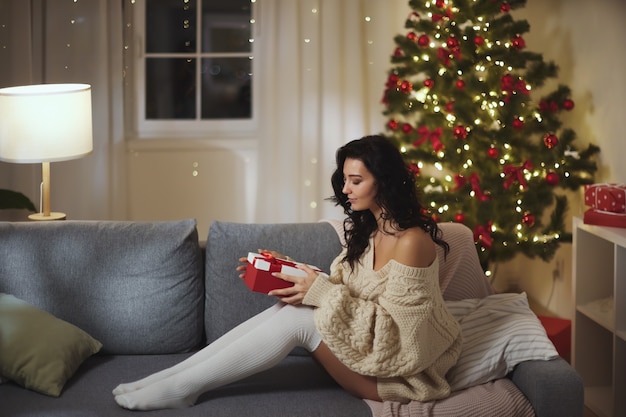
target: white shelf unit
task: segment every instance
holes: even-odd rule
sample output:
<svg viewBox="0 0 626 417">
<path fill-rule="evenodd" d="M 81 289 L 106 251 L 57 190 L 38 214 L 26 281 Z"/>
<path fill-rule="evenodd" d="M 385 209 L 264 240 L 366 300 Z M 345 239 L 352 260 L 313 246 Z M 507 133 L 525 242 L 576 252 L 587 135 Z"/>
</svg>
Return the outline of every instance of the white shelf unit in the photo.
<svg viewBox="0 0 626 417">
<path fill-rule="evenodd" d="M 582 377 L 585 389 L 585 405 L 600 417 L 626 417 L 626 229 L 591 225 L 585 224 L 582 219 L 576 217 L 573 221 L 573 286 L 575 311 L 573 316 L 572 339 L 572 364 Z"/>
</svg>

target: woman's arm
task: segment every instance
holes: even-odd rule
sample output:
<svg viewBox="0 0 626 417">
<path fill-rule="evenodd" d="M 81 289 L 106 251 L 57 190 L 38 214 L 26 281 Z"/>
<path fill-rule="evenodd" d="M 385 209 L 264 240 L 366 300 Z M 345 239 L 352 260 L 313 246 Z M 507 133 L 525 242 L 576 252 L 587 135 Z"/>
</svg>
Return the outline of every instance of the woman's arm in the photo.
<svg viewBox="0 0 626 417">
<path fill-rule="evenodd" d="M 414 375 L 429 367 L 450 345 L 457 335 L 453 332 L 445 329 L 445 325 L 437 324 L 437 307 L 433 301 L 433 291 L 438 291 L 435 265 L 425 270 L 408 267 L 394 262 L 385 289 L 376 302 L 352 297 L 347 287 L 319 280 L 313 285 L 304 301 L 318 307 L 315 315 L 317 327 L 327 345 L 342 362 L 355 371 L 365 375 L 388 377 Z"/>
</svg>

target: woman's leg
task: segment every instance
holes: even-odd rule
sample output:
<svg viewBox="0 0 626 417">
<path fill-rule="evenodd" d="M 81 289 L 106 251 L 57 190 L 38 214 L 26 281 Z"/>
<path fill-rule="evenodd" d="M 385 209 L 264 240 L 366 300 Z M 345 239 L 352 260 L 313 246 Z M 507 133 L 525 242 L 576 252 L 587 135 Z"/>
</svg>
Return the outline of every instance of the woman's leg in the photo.
<svg viewBox="0 0 626 417">
<path fill-rule="evenodd" d="M 142 379 L 129 383 L 118 385 L 113 391 L 114 396 L 134 391 L 147 386 L 151 384 L 204 361 L 217 352 L 225 348 L 236 340 L 249 332 L 263 323 L 274 314 L 279 311 L 284 304 L 279 302 L 273 306 L 254 316 L 237 326 L 213 342 L 185 360 L 171 367 L 150 375 Z"/>
<path fill-rule="evenodd" d="M 372 400 L 381 401 L 380 397 L 377 390 L 377 382 L 375 377 L 361 375 L 353 371 L 343 364 L 330 350 L 322 341 L 316 350 L 312 354 L 315 359 L 319 362 L 337 383 L 349 392 L 359 398 Z"/>
<path fill-rule="evenodd" d="M 256 326 L 220 350 L 209 355 L 201 361 L 194 360 L 193 365 L 184 367 L 177 372 L 159 379 L 139 389 L 115 396 L 116 403 L 127 409 L 148 410 L 166 408 L 178 408 L 192 406 L 202 393 L 270 368 L 278 363 L 296 346 L 302 346 L 311 352 L 318 348 L 321 338 L 315 327 L 313 317 L 313 308 L 305 306 L 282 305 L 279 309 Z"/>
</svg>

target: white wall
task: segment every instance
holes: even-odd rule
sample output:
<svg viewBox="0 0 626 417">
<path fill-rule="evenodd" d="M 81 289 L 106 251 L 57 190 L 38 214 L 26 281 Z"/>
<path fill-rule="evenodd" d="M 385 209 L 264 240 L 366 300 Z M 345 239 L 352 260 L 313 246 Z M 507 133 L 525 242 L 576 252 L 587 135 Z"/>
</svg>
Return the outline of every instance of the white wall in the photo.
<svg viewBox="0 0 626 417">
<path fill-rule="evenodd" d="M 256 154 L 254 146 L 242 144 L 236 151 L 202 142 L 179 142 L 174 141 L 158 142 L 134 141 L 129 145 L 127 154 L 128 190 L 128 219 L 151 221 L 196 218 L 200 240 L 206 239 L 210 225 L 212 220 L 243 222 L 252 222 L 255 214 L 249 209 L 254 206 L 256 191 L 250 186 L 256 184 L 256 165 L 254 161 Z"/>
</svg>

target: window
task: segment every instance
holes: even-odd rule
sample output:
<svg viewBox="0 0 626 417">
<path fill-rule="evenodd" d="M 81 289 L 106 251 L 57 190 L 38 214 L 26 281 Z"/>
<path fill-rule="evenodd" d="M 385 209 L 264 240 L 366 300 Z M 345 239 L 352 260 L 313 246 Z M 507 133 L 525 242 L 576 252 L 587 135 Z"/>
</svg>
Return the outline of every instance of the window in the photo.
<svg viewBox="0 0 626 417">
<path fill-rule="evenodd" d="M 255 117 L 253 85 L 253 0 L 137 0 L 132 7 L 135 26 L 135 47 L 139 50 L 134 61 L 134 97 L 137 133 L 140 137 L 169 136 L 194 136 L 219 133 L 228 135 L 249 132 L 256 126 Z"/>
</svg>

